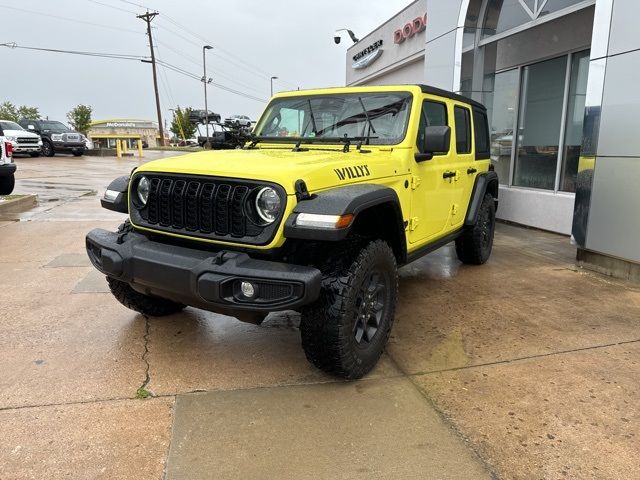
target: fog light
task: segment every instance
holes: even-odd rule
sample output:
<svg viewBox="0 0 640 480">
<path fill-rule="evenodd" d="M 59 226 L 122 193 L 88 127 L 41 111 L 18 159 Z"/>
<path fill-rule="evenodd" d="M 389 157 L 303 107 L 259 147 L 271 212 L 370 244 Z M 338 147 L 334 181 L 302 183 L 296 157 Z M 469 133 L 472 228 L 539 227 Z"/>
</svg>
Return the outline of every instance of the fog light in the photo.
<svg viewBox="0 0 640 480">
<path fill-rule="evenodd" d="M 240 287 L 241 287 L 241 291 L 244 296 L 248 298 L 253 298 L 256 292 L 256 290 L 253 284 L 249 282 L 245 281 L 242 281 Z"/>
</svg>

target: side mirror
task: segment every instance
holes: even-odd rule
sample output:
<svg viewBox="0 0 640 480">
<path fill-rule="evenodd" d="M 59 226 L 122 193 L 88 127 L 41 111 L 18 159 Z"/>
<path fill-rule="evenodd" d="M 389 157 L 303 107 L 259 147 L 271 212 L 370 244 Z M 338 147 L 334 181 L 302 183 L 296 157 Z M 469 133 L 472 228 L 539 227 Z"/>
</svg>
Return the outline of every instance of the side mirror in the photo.
<svg viewBox="0 0 640 480">
<path fill-rule="evenodd" d="M 449 126 L 430 126 L 425 128 L 424 133 L 424 143 L 422 146 L 422 152 L 415 155 L 415 160 L 419 162 L 432 159 L 435 154 L 444 154 L 448 153 L 450 149 L 451 129 Z"/>
</svg>

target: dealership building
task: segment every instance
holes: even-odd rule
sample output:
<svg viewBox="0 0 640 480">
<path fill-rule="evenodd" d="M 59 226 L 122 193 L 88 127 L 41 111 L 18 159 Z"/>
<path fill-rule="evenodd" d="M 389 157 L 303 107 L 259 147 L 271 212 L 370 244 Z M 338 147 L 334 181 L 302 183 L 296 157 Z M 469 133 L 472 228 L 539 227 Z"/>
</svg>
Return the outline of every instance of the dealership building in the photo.
<svg viewBox="0 0 640 480">
<path fill-rule="evenodd" d="M 346 85 L 370 85 L 424 83 L 466 95 L 487 105 L 491 131 L 491 159 L 501 183 L 498 218 L 571 236 L 578 249 L 578 260 L 609 273 L 640 280 L 640 124 L 640 29 L 636 26 L 640 5 L 639 0 L 417 0 L 349 48 L 346 60 Z"/>
</svg>

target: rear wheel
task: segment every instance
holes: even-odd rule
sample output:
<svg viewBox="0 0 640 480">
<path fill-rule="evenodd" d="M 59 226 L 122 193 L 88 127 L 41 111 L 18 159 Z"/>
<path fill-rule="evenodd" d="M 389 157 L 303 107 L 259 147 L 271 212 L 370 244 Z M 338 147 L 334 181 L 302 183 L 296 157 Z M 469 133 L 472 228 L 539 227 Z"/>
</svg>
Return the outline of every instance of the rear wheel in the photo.
<svg viewBox="0 0 640 480">
<path fill-rule="evenodd" d="M 317 367 L 328 373 L 348 379 L 362 378 L 375 366 L 387 342 L 393 324 L 398 288 L 397 266 L 393 252 L 386 242 L 379 240 L 370 243 L 358 252 L 354 260 L 324 277 L 321 297 L 317 303 L 303 310 L 301 318 L 301 331 L 302 345 L 308 360 Z"/>
<path fill-rule="evenodd" d="M 10 195 L 14 189 L 15 185 L 15 177 L 12 173 L 12 175 L 5 176 L 0 178 L 0 195 Z"/>
<path fill-rule="evenodd" d="M 477 265 L 484 264 L 490 256 L 492 249 L 495 227 L 495 203 L 492 194 L 486 194 L 483 199 L 475 225 L 467 229 L 456 241 L 456 252 L 459 260 L 466 264 L 473 264 Z"/>
</svg>

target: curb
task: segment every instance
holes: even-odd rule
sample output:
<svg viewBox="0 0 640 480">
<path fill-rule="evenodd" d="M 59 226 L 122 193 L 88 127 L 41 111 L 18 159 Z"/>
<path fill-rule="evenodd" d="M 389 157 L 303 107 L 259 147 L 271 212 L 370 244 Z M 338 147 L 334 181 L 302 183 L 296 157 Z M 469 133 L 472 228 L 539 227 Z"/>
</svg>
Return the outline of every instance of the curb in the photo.
<svg viewBox="0 0 640 480">
<path fill-rule="evenodd" d="M 33 194 L 24 195 L 16 196 L 18 198 L 12 198 L 12 199 L 0 202 L 0 214 L 9 213 L 13 213 L 27 210 L 36 206 L 37 204 L 37 195 Z"/>
</svg>

